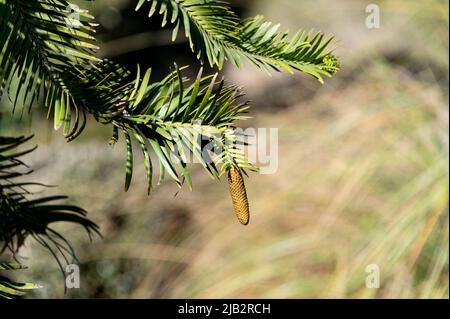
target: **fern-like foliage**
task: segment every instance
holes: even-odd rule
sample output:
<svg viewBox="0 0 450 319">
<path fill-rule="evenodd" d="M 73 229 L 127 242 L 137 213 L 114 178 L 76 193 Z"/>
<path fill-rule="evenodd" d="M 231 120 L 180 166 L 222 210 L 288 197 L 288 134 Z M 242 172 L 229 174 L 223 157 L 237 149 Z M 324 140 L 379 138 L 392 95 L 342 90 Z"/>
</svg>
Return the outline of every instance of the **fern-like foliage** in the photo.
<svg viewBox="0 0 450 319">
<path fill-rule="evenodd" d="M 249 61 L 259 67 L 268 71 L 283 69 L 291 73 L 295 70 L 301 71 L 311 75 L 322 81 L 322 76 L 330 76 L 338 70 L 340 64 L 328 47 L 334 37 L 327 37 L 322 33 L 315 33 L 300 31 L 290 38 L 288 32 L 278 32 L 280 26 L 264 20 L 264 16 L 258 16 L 244 20 L 240 20 L 230 7 L 228 2 L 220 0 L 140 0 L 137 5 L 136 10 L 140 9 L 147 3 L 149 10 L 149 17 L 159 12 L 163 17 L 163 26 L 169 23 L 174 24 L 173 37 L 175 40 L 182 26 L 186 35 L 189 39 L 192 50 L 197 51 L 199 60 L 208 60 L 211 66 L 217 65 L 221 69 L 226 59 L 237 66 L 241 66 L 244 61 Z"/>
<path fill-rule="evenodd" d="M 34 100 L 43 82 L 45 102 L 50 117 L 52 113 L 55 129 L 62 128 L 69 141 L 75 138 L 82 132 L 86 122 L 86 113 L 91 114 L 102 124 L 112 125 L 114 132 L 122 131 L 127 141 L 127 161 L 126 190 L 129 186 L 132 174 L 132 146 L 131 139 L 136 139 L 146 158 L 146 168 L 150 191 L 152 187 L 153 167 L 149 153 L 150 148 L 159 160 L 160 182 L 164 177 L 166 171 L 180 186 L 184 180 L 192 187 L 191 181 L 186 163 L 182 160 L 184 149 L 193 154 L 212 176 L 219 176 L 221 172 L 209 158 L 203 158 L 201 140 L 194 140 L 194 121 L 203 133 L 215 129 L 218 133 L 222 132 L 236 120 L 244 118 L 241 114 L 249 108 L 246 104 L 237 103 L 238 89 L 234 87 L 226 87 L 223 81 L 216 81 L 217 76 L 198 77 L 192 85 L 186 87 L 187 79 L 182 77 L 181 70 L 177 68 L 162 81 L 154 83 L 150 82 L 150 69 L 141 77 L 140 72 L 132 78 L 130 72 L 122 67 L 106 61 L 94 64 L 89 62 L 94 60 L 90 35 L 92 22 L 87 15 L 81 32 L 66 26 L 63 13 L 67 3 L 50 0 L 28 2 L 0 0 L 0 11 L 3 15 L 2 24 L 8 27 L 3 42 L 4 48 L 0 56 L 5 66 L 0 68 L 2 82 L 6 85 L 11 83 L 11 79 L 16 77 L 21 84 L 15 95 L 8 94 L 16 103 L 23 94 L 22 103 Z M 68 40 L 79 45 L 79 51 L 59 60 L 59 55 L 51 50 L 73 51 L 73 46 L 50 46 L 56 36 L 64 42 L 64 37 L 69 35 Z M 48 21 L 56 21 L 54 32 L 39 32 Z M 30 10 L 22 16 L 17 14 L 18 18 L 9 19 L 9 13 L 24 10 Z M 42 21 L 27 21 L 26 16 L 42 16 L 46 12 Z M 14 26 L 15 19 L 19 19 L 27 27 Z M 17 45 L 22 45 L 23 51 L 12 53 Z M 31 48 L 36 46 L 45 48 L 42 53 Z M 240 161 L 242 168 L 251 166 L 244 161 Z M 27 37 L 34 32 L 40 36 Z M 21 37 L 20 42 L 10 35 Z M 36 72 L 30 72 L 34 67 L 38 68 Z M 56 6 L 56 10 L 51 10 L 52 6 Z M 22 73 L 17 70 L 29 70 Z M 41 27 L 32 28 L 35 24 Z"/>
<path fill-rule="evenodd" d="M 15 282 L 6 277 L 2 276 L 1 273 L 3 271 L 14 271 L 24 269 L 24 267 L 17 263 L 13 262 L 0 262 L 0 299 L 15 299 L 20 297 L 24 295 L 26 290 L 37 289 L 41 287 L 37 284 L 31 283 L 21 283 Z"/>
<path fill-rule="evenodd" d="M 86 211 L 76 206 L 57 203 L 67 198 L 63 196 L 36 197 L 26 188 L 39 186 L 44 188 L 43 184 L 19 181 L 20 178 L 32 172 L 19 158 L 35 150 L 33 148 L 22 151 L 13 151 L 28 141 L 32 137 L 20 137 L 10 138 L 0 137 L 0 253 L 7 251 L 15 254 L 29 236 L 51 251 L 61 268 L 64 263 L 69 263 L 76 259 L 76 255 L 68 241 L 50 226 L 55 222 L 68 222 L 80 225 L 87 231 L 89 237 L 98 232 L 98 226 L 86 218 Z"/>
<path fill-rule="evenodd" d="M 226 86 L 223 80 L 217 81 L 217 74 L 212 76 L 202 76 L 202 69 L 198 74 L 197 79 L 192 83 L 182 75 L 182 68 L 175 67 L 174 71 L 161 81 L 151 83 L 151 68 L 142 74 L 139 68 L 135 78 L 127 70 L 109 62 L 104 62 L 94 66 L 88 66 L 81 71 L 66 72 L 63 76 L 67 91 L 77 104 L 82 106 L 82 110 L 91 114 L 102 124 L 111 126 L 113 133 L 110 144 L 117 142 L 119 131 L 125 137 L 127 148 L 127 160 L 125 189 L 129 188 L 133 171 L 133 139 L 144 154 L 149 194 L 153 184 L 153 165 L 150 154 L 154 153 L 159 163 L 159 183 L 163 180 L 166 172 L 180 187 L 185 180 L 192 189 L 191 178 L 186 164 L 192 160 L 186 157 L 191 155 L 214 177 L 219 177 L 222 171 L 215 166 L 226 158 L 236 158 L 237 152 L 232 151 L 217 158 L 218 153 L 207 156 L 203 144 L 213 143 L 216 149 L 224 151 L 222 135 L 231 127 L 234 121 L 247 118 L 243 115 L 248 109 L 248 104 L 239 102 L 240 94 L 239 88 L 232 86 Z M 71 127 L 71 131 L 81 132 L 85 121 L 81 122 L 72 119 L 71 114 L 78 110 L 65 107 L 63 111 L 54 110 L 55 129 L 62 127 Z M 249 163 L 242 159 L 235 165 L 242 169 L 256 169 Z M 59 105 L 49 100 L 50 110 L 52 105 Z M 70 140 L 78 135 L 69 135 Z"/>
<path fill-rule="evenodd" d="M 0 92 L 6 90 L 15 104 L 30 105 L 38 98 L 41 88 L 45 87 L 47 105 L 55 109 L 55 118 L 60 118 L 61 114 L 71 107 L 77 109 L 77 105 L 73 100 L 62 77 L 66 71 L 99 59 L 94 56 L 96 48 L 92 18 L 86 11 L 79 10 L 80 19 L 76 29 L 72 27 L 68 18 L 68 9 L 73 8 L 67 1 L 53 0 L 0 0 Z M 74 135 L 75 131 L 69 132 L 65 126 L 65 135 Z M 18 86 L 10 85 L 17 82 Z M 74 114 L 78 115 L 78 111 Z"/>
<path fill-rule="evenodd" d="M 122 120 L 115 121 L 116 127 L 122 128 L 127 141 L 128 149 L 128 159 L 126 187 L 128 188 L 131 177 L 132 157 L 132 145 L 130 139 L 134 136 L 138 142 L 146 160 L 146 167 L 149 193 L 152 186 L 152 164 L 148 149 L 150 148 L 159 159 L 160 181 L 166 171 L 173 178 L 180 187 L 184 180 L 192 189 L 192 183 L 187 164 L 195 159 L 199 163 L 214 177 L 220 177 L 221 170 L 215 165 L 226 159 L 218 150 L 226 151 L 223 141 L 224 134 L 234 121 L 246 118 L 242 115 L 248 108 L 247 103 L 238 103 L 239 89 L 233 86 L 227 87 L 223 81 L 217 81 L 217 74 L 213 76 L 203 77 L 201 69 L 193 85 L 184 86 L 188 79 L 182 78 L 181 69 L 177 68 L 174 72 L 166 78 L 147 87 L 146 83 L 150 78 L 151 70 L 147 70 L 142 80 L 138 80 L 140 74 L 134 83 L 141 83 L 136 85 L 131 94 L 130 106 Z M 238 167 L 242 169 L 255 169 L 248 161 L 241 161 Z M 232 151 L 227 155 L 236 158 Z M 209 149 L 204 144 L 213 146 Z M 179 174 L 175 167 L 179 166 Z"/>
<path fill-rule="evenodd" d="M 253 168 L 242 156 L 241 152 L 232 144 L 225 148 L 223 142 L 237 139 L 223 133 L 232 127 L 234 120 L 242 119 L 249 106 L 236 101 L 239 94 L 237 88 L 226 86 L 214 76 L 199 76 L 192 84 L 183 78 L 178 67 L 162 81 L 154 83 L 150 82 L 150 69 L 141 76 L 140 72 L 134 77 L 122 67 L 106 61 L 98 61 L 95 56 L 94 19 L 85 11 L 79 9 L 81 20 L 76 29 L 67 22 L 69 3 L 61 0 L 0 0 L 0 85 L 8 91 L 8 95 L 19 107 L 29 105 L 36 99 L 42 87 L 45 95 L 44 103 L 53 119 L 55 129 L 62 129 L 69 141 L 76 138 L 82 131 L 86 123 L 86 115 L 91 114 L 102 124 L 110 125 L 114 133 L 112 142 L 121 130 L 127 143 L 126 190 L 130 186 L 133 169 L 133 138 L 144 153 L 146 171 L 149 182 L 148 190 L 152 188 L 153 165 L 150 152 L 159 160 L 160 182 L 167 172 L 180 185 L 185 181 L 192 187 L 186 163 L 183 159 L 185 150 L 193 154 L 212 176 L 219 176 L 231 165 L 225 165 L 219 170 L 215 164 L 226 159 L 238 168 Z M 170 22 L 174 24 L 174 38 L 182 26 L 200 60 L 221 67 L 226 59 L 238 66 L 247 60 L 264 69 L 284 69 L 290 72 L 297 70 L 313 75 L 322 81 L 322 77 L 331 75 L 338 69 L 338 62 L 328 48 L 331 38 L 325 39 L 324 35 L 300 32 L 289 39 L 288 33 L 278 33 L 278 26 L 264 21 L 260 16 L 241 21 L 230 8 L 227 2 L 214 0 L 142 0 L 137 3 L 137 10 L 147 4 L 150 16 L 157 12 L 163 15 L 163 24 Z M 221 150 L 219 156 L 207 155 L 204 149 L 205 139 L 215 143 Z M 199 123 L 204 139 L 199 141 L 193 139 L 197 134 Z M 16 91 L 11 93 L 12 82 L 18 83 Z M 216 132 L 212 138 L 211 130 Z"/>
</svg>

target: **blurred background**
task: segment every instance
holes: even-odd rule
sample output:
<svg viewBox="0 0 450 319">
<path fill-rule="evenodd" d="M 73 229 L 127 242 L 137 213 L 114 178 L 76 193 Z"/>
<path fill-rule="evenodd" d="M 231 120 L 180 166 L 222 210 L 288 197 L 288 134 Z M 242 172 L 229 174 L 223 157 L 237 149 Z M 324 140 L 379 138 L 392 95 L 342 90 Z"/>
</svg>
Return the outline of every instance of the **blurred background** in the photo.
<svg viewBox="0 0 450 319">
<path fill-rule="evenodd" d="M 25 160 L 35 171 L 32 180 L 60 186 L 56 189 L 45 190 L 45 194 L 68 194 L 72 202 L 88 210 L 90 218 L 99 224 L 104 237 L 91 243 L 81 229 L 65 225 L 58 226 L 72 241 L 81 261 L 81 288 L 64 292 L 64 281 L 56 263 L 48 252 L 30 240 L 21 252 L 22 260 L 30 269 L 20 273 L 18 280 L 36 280 L 45 287 L 29 294 L 30 298 L 440 298 L 448 298 L 449 217 L 448 213 L 449 165 L 449 39 L 448 2 L 444 0 L 416 1 L 396 0 L 376 1 L 381 10 L 381 28 L 369 29 L 365 26 L 367 0 L 255 0 L 232 2 L 242 18 L 260 13 L 291 31 L 301 28 L 333 33 L 340 42 L 336 52 L 342 59 L 342 70 L 323 85 L 306 76 L 279 74 L 270 77 L 251 66 L 238 70 L 228 65 L 223 72 L 228 82 L 244 86 L 247 99 L 252 100 L 251 119 L 241 126 L 279 128 L 279 170 L 273 175 L 252 174 L 246 183 L 253 217 L 250 226 L 242 227 L 235 219 L 225 180 L 215 182 L 199 167 L 192 165 L 194 191 L 190 192 L 187 187 L 177 194 L 177 187 L 168 180 L 147 197 L 144 170 L 140 157 L 131 190 L 124 194 L 125 145 L 108 146 L 110 131 L 92 122 L 80 138 L 67 145 L 61 132 L 54 132 L 42 106 L 34 108 L 31 115 L 11 114 L 9 101 L 4 98 L 0 107 L 0 135 L 35 134 L 34 142 L 40 147 Z M 182 36 L 175 44 L 170 42 L 170 29 L 159 30 L 160 18 L 148 19 L 145 11 L 134 13 L 135 0 L 98 0 L 92 3 L 82 2 L 99 20 L 100 56 L 125 64 L 134 72 L 137 63 L 154 69 L 155 80 L 167 74 L 175 61 L 180 65 L 190 64 L 192 75 L 198 71 L 199 65 Z M 366 267 L 372 264 L 379 266 L 382 281 L 379 289 L 366 288 Z"/>
</svg>

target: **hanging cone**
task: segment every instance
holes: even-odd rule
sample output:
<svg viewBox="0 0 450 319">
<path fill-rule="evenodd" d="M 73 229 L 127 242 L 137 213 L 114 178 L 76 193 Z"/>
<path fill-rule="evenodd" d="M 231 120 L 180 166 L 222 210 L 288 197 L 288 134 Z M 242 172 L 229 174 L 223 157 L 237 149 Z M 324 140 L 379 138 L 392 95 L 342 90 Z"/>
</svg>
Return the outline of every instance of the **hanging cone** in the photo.
<svg viewBox="0 0 450 319">
<path fill-rule="evenodd" d="M 243 177 L 241 171 L 238 169 L 231 168 L 228 174 L 228 180 L 230 192 L 236 216 L 242 225 L 248 225 L 250 217 L 249 204 L 246 191 Z"/>
</svg>

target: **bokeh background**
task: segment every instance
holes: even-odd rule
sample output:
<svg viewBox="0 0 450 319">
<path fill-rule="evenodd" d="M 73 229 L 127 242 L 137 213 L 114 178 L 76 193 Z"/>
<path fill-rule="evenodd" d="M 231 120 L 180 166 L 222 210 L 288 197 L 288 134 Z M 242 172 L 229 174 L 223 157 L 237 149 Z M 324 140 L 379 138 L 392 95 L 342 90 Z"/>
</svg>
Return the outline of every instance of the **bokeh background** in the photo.
<svg viewBox="0 0 450 319">
<path fill-rule="evenodd" d="M 57 227 L 69 235 L 81 261 L 81 288 L 64 292 L 64 282 L 57 265 L 47 251 L 30 241 L 21 252 L 22 260 L 30 269 L 19 274 L 18 279 L 39 281 L 45 288 L 29 293 L 30 298 L 439 298 L 448 298 L 449 217 L 448 213 L 449 165 L 449 39 L 448 1 L 442 0 L 418 1 L 397 0 L 373 1 L 381 7 L 381 29 L 368 29 L 365 24 L 367 0 L 256 0 L 232 2 L 242 18 L 259 13 L 291 30 L 302 28 L 334 33 L 339 42 L 336 52 L 342 59 L 342 71 L 322 85 L 307 76 L 279 74 L 270 77 L 251 66 L 238 70 L 228 65 L 224 71 L 227 81 L 244 86 L 252 106 L 252 119 L 241 126 L 279 128 L 279 170 L 273 175 L 252 174 L 247 182 L 252 214 L 251 225 L 241 227 L 234 218 L 226 181 L 212 181 L 200 167 L 192 166 L 194 191 L 178 190 L 169 180 L 147 197 L 143 165 L 136 165 L 137 174 L 130 191 L 124 194 L 125 145 L 108 146 L 110 131 L 91 121 L 81 138 L 67 144 L 60 132 L 54 132 L 42 107 L 37 106 L 28 114 L 11 116 L 8 99 L 1 101 L 0 134 L 34 134 L 39 148 L 25 160 L 35 169 L 33 180 L 60 186 L 56 189 L 45 190 L 45 194 L 68 194 L 73 202 L 89 211 L 90 217 L 100 225 L 103 236 L 90 243 L 80 228 L 63 225 Z M 193 75 L 199 67 L 185 40 L 170 43 L 170 30 L 159 30 L 159 18 L 148 20 L 144 11 L 135 14 L 132 0 L 98 0 L 92 3 L 82 1 L 99 20 L 100 55 L 122 63 L 134 71 L 137 63 L 154 69 L 155 79 L 167 73 L 175 61 L 180 65 L 189 64 Z M 381 272 L 381 288 L 366 288 L 366 266 L 377 264 Z"/>
</svg>

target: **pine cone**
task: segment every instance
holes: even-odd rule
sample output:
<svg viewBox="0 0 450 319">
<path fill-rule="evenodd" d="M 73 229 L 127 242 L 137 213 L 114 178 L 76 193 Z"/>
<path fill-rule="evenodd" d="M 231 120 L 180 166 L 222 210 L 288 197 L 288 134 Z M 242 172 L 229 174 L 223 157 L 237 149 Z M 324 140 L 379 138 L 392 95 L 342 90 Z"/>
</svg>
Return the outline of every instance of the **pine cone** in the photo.
<svg viewBox="0 0 450 319">
<path fill-rule="evenodd" d="M 246 225 L 249 223 L 250 216 L 248 199 L 247 197 L 244 180 L 241 171 L 238 169 L 231 168 L 228 174 L 228 180 L 230 192 L 235 212 L 236 215 L 241 224 Z"/>
</svg>

